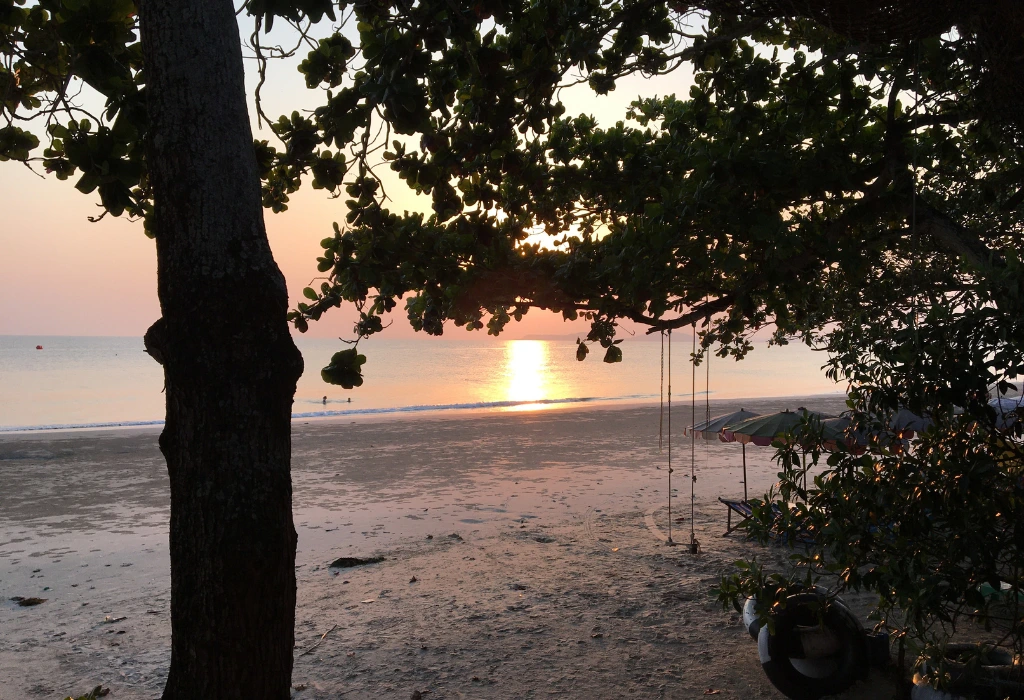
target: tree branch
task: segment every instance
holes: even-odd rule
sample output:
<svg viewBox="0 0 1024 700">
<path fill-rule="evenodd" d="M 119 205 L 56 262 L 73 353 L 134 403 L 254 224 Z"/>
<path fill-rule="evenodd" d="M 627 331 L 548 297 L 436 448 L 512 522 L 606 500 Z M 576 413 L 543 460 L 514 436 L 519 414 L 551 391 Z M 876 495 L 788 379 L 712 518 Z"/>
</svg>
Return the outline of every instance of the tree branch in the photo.
<svg viewBox="0 0 1024 700">
<path fill-rule="evenodd" d="M 673 319 L 656 319 L 633 312 L 629 312 L 624 315 L 635 322 L 650 326 L 647 334 L 684 327 L 693 324 L 702 319 L 708 319 L 713 315 L 728 310 L 734 303 L 736 298 L 734 294 L 730 293 L 713 300 L 692 308 L 689 312 Z"/>
<path fill-rule="evenodd" d="M 940 247 L 957 256 L 980 273 L 988 277 L 1005 268 L 1006 264 L 1005 259 L 996 251 L 989 248 L 979 239 L 947 216 L 919 199 L 917 206 L 917 228 L 921 232 L 932 237 Z"/>
<path fill-rule="evenodd" d="M 1000 206 L 1000 210 L 1006 212 L 1012 211 L 1022 204 L 1024 201 L 1024 188 L 1020 188 L 1016 193 Z"/>
</svg>

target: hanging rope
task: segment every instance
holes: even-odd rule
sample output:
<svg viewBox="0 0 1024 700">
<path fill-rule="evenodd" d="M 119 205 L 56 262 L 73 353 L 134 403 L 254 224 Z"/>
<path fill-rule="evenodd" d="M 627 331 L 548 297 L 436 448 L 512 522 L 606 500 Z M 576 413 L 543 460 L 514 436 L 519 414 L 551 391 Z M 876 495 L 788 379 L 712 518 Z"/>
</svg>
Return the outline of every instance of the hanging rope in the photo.
<svg viewBox="0 0 1024 700">
<path fill-rule="evenodd" d="M 673 471 L 672 466 L 672 448 L 671 411 L 671 400 L 672 396 L 671 383 L 671 329 L 667 330 L 668 338 L 668 348 L 667 397 L 668 401 L 667 422 L 668 473 L 668 534 L 667 545 L 674 545 L 675 543 L 672 538 L 672 475 Z"/>
<path fill-rule="evenodd" d="M 710 397 L 710 352 L 703 351 L 706 366 L 705 403 L 705 426 L 710 426 L 711 420 Z M 704 468 L 709 470 L 710 462 L 710 448 L 706 433 L 703 440 L 704 454 Z"/>
<path fill-rule="evenodd" d="M 914 292 L 912 299 L 912 320 L 916 353 L 914 357 L 919 357 L 918 302 L 918 290 L 920 285 L 919 266 L 920 251 L 916 228 L 916 209 L 918 182 L 917 166 L 919 141 L 918 126 L 920 92 L 919 71 L 920 47 L 918 43 L 915 48 L 914 73 L 914 104 L 913 127 L 912 174 L 913 181 L 912 186 L 911 235 L 912 256 L 911 254 L 912 281 Z"/>
<path fill-rule="evenodd" d="M 710 353 L 704 352 L 704 359 L 706 366 L 706 379 L 705 402 L 705 426 L 710 425 L 711 420 L 710 397 Z"/>
<path fill-rule="evenodd" d="M 659 453 L 663 448 L 663 434 L 664 412 L 664 399 L 665 377 L 665 331 L 661 330 L 661 373 L 659 386 L 660 394 L 659 436 Z"/>
<path fill-rule="evenodd" d="M 691 429 L 690 433 L 691 441 L 691 514 L 690 521 L 691 537 L 690 541 L 691 553 L 696 553 L 698 548 L 697 541 L 695 537 L 694 525 L 695 505 L 695 483 L 696 479 L 695 472 L 695 431 Z M 693 329 L 693 345 L 691 357 L 692 376 L 691 397 L 691 407 L 693 424 L 696 425 L 696 326 L 694 322 Z"/>
</svg>

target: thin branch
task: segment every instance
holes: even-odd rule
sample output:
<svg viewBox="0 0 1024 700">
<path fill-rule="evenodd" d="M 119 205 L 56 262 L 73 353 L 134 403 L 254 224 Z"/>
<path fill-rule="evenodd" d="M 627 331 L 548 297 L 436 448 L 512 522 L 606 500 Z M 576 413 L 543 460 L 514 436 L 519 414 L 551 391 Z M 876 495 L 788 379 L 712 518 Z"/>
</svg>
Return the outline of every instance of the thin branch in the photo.
<svg viewBox="0 0 1024 700">
<path fill-rule="evenodd" d="M 336 623 L 335 625 L 322 635 L 318 641 L 306 650 L 299 654 L 300 657 L 306 655 L 310 653 L 320 646 L 326 637 L 333 631 L 339 627 Z"/>
<path fill-rule="evenodd" d="M 1004 212 L 1009 212 L 1014 210 L 1024 202 L 1024 188 L 1021 188 L 1005 202 L 1000 206 L 1000 210 Z"/>
</svg>

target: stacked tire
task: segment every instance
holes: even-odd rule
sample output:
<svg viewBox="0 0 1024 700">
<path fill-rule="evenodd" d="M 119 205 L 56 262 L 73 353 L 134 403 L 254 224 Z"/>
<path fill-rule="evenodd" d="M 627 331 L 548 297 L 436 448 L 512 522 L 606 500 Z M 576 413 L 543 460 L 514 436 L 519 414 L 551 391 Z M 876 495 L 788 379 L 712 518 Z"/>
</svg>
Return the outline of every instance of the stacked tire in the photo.
<svg viewBox="0 0 1024 700">
<path fill-rule="evenodd" d="M 742 609 L 742 620 L 747 631 L 757 642 L 761 665 L 771 683 L 791 700 L 813 700 L 842 692 L 866 676 L 870 665 L 882 665 L 888 661 L 888 636 L 871 634 L 865 631 L 859 620 L 839 598 L 829 597 L 827 589 L 816 588 L 789 596 L 784 604 L 772 612 L 773 634 L 758 621 L 755 598 L 748 599 Z"/>
</svg>

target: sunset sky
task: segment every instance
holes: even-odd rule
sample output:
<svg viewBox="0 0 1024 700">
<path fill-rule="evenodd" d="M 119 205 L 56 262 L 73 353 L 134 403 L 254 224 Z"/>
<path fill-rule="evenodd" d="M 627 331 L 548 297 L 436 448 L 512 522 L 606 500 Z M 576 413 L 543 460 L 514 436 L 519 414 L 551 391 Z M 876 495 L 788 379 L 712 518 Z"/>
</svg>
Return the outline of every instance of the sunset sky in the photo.
<svg viewBox="0 0 1024 700">
<path fill-rule="evenodd" d="M 100 213 L 95 194 L 83 195 L 74 189 L 75 178 L 61 182 L 52 177 L 41 178 L 18 163 L 0 163 L 0 335 L 111 335 L 140 336 L 159 315 L 154 243 L 143 235 L 141 224 L 109 217 L 98 223 L 89 223 L 86 217 Z M 292 198 L 289 210 L 281 215 L 265 211 L 268 232 L 276 260 L 284 272 L 293 306 L 301 296 L 301 291 L 317 274 L 315 266 L 320 240 L 331 233 L 331 222 L 345 219 L 344 199 L 332 200 L 322 191 L 315 191 L 307 186 Z M 686 94 L 690 86 L 689 74 L 680 70 L 673 75 L 649 81 L 639 77 L 621 81 L 617 90 L 605 97 L 596 97 L 585 86 L 562 93 L 569 114 L 590 113 L 607 125 L 621 119 L 629 102 L 640 94 L 669 93 Z M 293 64 L 281 64 L 271 69 L 269 86 L 264 89 L 266 113 L 273 115 L 314 107 L 323 94 L 307 90 Z M 567 324 L 555 315 L 534 310 L 522 323 L 509 326 L 506 337 L 517 338 L 535 334 L 572 334 L 586 328 L 585 323 Z M 312 337 L 351 336 L 353 310 L 333 311 L 309 328 Z M 423 208 L 404 184 L 394 178 L 387 186 L 394 210 Z M 390 338 L 415 336 L 402 314 L 386 333 Z M 446 325 L 446 336 L 461 337 L 466 331 Z"/>
</svg>

